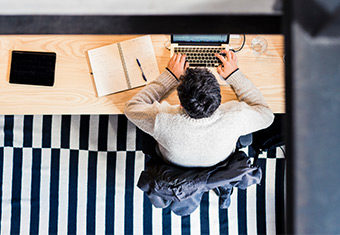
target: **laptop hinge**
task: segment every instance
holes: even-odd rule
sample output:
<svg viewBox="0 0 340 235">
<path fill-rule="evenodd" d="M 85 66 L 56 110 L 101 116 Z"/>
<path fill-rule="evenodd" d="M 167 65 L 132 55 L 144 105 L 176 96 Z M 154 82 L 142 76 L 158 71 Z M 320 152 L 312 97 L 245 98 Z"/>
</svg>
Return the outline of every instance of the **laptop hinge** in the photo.
<svg viewBox="0 0 340 235">
<path fill-rule="evenodd" d="M 207 42 L 208 43 L 200 42 L 196 42 L 198 43 L 193 42 L 189 42 L 185 43 L 186 42 L 182 42 L 177 44 L 180 46 L 221 46 L 221 43 L 217 43 Z"/>
</svg>

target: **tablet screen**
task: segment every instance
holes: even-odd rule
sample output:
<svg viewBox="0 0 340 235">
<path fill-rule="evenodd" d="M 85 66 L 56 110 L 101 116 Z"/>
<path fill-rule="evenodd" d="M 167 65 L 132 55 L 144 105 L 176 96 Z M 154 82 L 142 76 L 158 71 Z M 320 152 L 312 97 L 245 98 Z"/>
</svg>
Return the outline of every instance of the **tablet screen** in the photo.
<svg viewBox="0 0 340 235">
<path fill-rule="evenodd" d="M 12 51 L 12 56 L 9 83 L 25 84 L 34 85 L 53 86 L 54 84 L 56 53 L 50 52 L 38 52 L 16 51 Z"/>
</svg>

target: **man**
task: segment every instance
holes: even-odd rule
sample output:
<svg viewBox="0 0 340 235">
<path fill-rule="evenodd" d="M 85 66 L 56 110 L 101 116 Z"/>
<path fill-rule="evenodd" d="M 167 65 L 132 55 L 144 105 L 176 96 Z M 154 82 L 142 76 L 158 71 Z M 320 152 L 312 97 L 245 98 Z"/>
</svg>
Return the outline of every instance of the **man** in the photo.
<svg viewBox="0 0 340 235">
<path fill-rule="evenodd" d="M 156 150 L 163 159 L 173 164 L 186 167 L 205 167 L 212 166 L 226 159 L 235 149 L 236 143 L 239 137 L 267 127 L 273 122 L 274 116 L 264 99 L 261 93 L 250 80 L 248 80 L 238 68 L 236 55 L 232 52 L 221 51 L 226 54 L 226 58 L 217 53 L 216 55 L 224 65 L 217 68 L 218 73 L 231 85 L 239 101 L 232 101 L 221 104 L 220 87 L 214 75 L 206 69 L 194 69 L 188 68 L 185 55 L 176 54 L 171 58 L 165 71 L 154 81 L 148 85 L 137 94 L 126 104 L 125 113 L 129 120 L 142 130 L 154 137 L 158 144 Z M 176 86 L 181 105 L 171 105 L 164 101 L 160 103 L 161 99 L 172 89 Z"/>
</svg>

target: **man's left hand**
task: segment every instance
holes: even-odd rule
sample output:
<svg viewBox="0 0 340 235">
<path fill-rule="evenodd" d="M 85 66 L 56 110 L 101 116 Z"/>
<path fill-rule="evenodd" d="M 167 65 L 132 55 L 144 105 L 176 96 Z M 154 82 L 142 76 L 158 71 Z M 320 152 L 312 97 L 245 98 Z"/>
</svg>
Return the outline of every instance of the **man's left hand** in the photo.
<svg viewBox="0 0 340 235">
<path fill-rule="evenodd" d="M 182 75 L 184 75 L 184 74 L 186 70 L 189 66 L 189 64 L 190 63 L 186 62 L 186 55 L 183 55 L 179 53 L 178 54 L 174 54 L 171 58 L 167 66 L 168 69 L 175 75 L 177 79 Z"/>
</svg>

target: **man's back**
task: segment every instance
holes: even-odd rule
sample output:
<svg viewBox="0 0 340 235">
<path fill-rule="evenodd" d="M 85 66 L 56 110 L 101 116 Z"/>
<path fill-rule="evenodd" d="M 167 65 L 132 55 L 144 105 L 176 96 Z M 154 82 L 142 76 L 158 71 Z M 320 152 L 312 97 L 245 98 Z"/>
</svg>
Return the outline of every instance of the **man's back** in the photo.
<svg viewBox="0 0 340 235">
<path fill-rule="evenodd" d="M 166 156 L 166 160 L 177 165 L 186 166 L 211 166 L 225 159 L 235 148 L 237 140 L 241 134 L 238 128 L 236 128 L 241 120 L 237 120 L 239 110 L 224 108 L 224 106 L 231 106 L 237 102 L 224 103 L 210 118 L 195 119 L 190 118 L 180 106 L 175 107 L 177 112 L 167 112 L 161 113 L 157 116 L 156 120 L 154 137 L 157 141 L 162 156 Z"/>
</svg>

